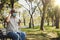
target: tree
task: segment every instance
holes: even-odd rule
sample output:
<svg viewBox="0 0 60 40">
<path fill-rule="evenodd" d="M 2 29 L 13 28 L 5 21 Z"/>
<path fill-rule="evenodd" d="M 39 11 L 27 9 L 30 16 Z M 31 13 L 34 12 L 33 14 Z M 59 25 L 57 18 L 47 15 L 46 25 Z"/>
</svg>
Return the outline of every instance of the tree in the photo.
<svg viewBox="0 0 60 40">
<path fill-rule="evenodd" d="M 60 8 L 57 6 L 55 9 L 55 25 L 58 30 L 59 28 L 59 20 L 60 10 L 59 12 Z"/>
<path fill-rule="evenodd" d="M 12 6 L 10 7 L 13 8 L 15 2 L 19 0 L 1 0 L 0 6 L 0 10 L 4 7 L 4 3 L 5 5 L 6 3 Z"/>
<path fill-rule="evenodd" d="M 29 7 L 29 9 L 25 7 L 23 6 L 25 5 L 20 4 L 29 12 L 30 16 L 29 28 L 31 28 L 33 25 L 33 29 L 34 27 L 33 15 L 36 9 L 40 3 L 40 1 L 37 3 L 35 4 L 38 5 L 33 7 L 33 5 L 32 5 L 34 1 L 35 0 L 25 0 L 25 1 Z"/>
<path fill-rule="evenodd" d="M 4 4 L 6 1 L 5 0 L 1 0 L 0 3 L 1 1 L 0 6 L 0 10 L 3 8 Z"/>
<path fill-rule="evenodd" d="M 48 4 L 50 0 L 41 0 L 43 5 L 43 13 L 41 19 L 41 24 L 40 29 L 43 30 L 44 30 L 44 23 L 45 15 L 47 8 L 47 4 Z"/>
<path fill-rule="evenodd" d="M 54 9 L 55 11 L 54 0 L 51 0 L 49 3 L 48 8 L 47 12 L 48 10 L 47 17 L 50 18 L 52 19 L 50 20 L 52 23 L 52 27 L 55 26 L 55 13 Z"/>
<path fill-rule="evenodd" d="M 23 18 L 24 26 L 26 26 L 26 10 L 24 10 L 23 13 Z"/>
</svg>

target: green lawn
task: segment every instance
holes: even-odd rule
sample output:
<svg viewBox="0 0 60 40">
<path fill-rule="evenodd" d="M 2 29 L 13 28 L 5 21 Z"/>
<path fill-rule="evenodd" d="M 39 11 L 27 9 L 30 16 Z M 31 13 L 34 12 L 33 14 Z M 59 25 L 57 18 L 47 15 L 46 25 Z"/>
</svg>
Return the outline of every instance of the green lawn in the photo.
<svg viewBox="0 0 60 40">
<path fill-rule="evenodd" d="M 60 37 L 60 29 L 55 29 L 55 27 L 47 26 L 43 27 L 46 29 L 43 31 L 41 31 L 39 26 L 35 26 L 33 30 L 33 28 L 21 28 L 21 31 L 26 32 L 27 36 L 27 39 L 30 40 L 52 40 L 49 38 L 55 38 Z M 1 24 L 0 27 L 1 28 L 3 28 Z"/>
<path fill-rule="evenodd" d="M 34 28 L 22 28 L 21 30 L 25 32 L 26 32 L 27 36 L 27 38 L 31 39 L 31 40 L 35 39 L 33 40 L 38 40 L 36 39 L 41 40 L 52 40 L 49 38 L 55 38 L 60 37 L 60 29 L 55 29 L 55 27 L 47 26 L 45 26 L 45 30 L 43 31 L 40 30 L 39 26 L 37 26 L 33 29 Z"/>
</svg>

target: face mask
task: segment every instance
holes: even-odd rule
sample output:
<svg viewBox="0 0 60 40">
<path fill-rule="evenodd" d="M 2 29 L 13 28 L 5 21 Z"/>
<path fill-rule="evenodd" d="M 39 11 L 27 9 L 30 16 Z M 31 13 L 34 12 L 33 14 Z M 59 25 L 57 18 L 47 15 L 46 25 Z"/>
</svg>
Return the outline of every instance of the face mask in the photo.
<svg viewBox="0 0 60 40">
<path fill-rule="evenodd" d="M 16 13 L 13 13 L 14 18 L 16 15 Z"/>
</svg>

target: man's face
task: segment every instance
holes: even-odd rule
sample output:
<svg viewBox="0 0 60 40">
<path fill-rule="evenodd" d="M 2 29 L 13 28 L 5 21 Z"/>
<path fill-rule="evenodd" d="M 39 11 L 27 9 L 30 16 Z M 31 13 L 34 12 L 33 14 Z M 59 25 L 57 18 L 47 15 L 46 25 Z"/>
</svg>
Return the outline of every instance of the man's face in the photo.
<svg viewBox="0 0 60 40">
<path fill-rule="evenodd" d="M 16 13 L 13 13 L 12 16 L 15 17 L 16 17 Z"/>
</svg>

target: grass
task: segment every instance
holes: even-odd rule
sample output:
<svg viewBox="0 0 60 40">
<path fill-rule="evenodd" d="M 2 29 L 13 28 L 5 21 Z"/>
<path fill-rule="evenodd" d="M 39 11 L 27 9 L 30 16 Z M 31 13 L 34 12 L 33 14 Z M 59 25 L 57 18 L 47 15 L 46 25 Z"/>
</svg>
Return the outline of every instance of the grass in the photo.
<svg viewBox="0 0 60 40">
<path fill-rule="evenodd" d="M 33 40 L 50 40 L 50 38 L 57 37 L 57 36 L 60 37 L 60 29 L 55 29 L 55 27 L 49 26 L 44 26 L 45 30 L 46 31 L 41 31 L 39 26 L 35 26 L 33 30 L 33 28 L 21 28 L 21 31 L 26 32 L 27 36 L 28 39 Z M 3 28 L 1 24 L 0 23 L 0 28 Z"/>
<path fill-rule="evenodd" d="M 3 24 L 0 24 L 0 28 L 5 28 L 1 25 Z"/>
<path fill-rule="evenodd" d="M 22 28 L 22 31 L 26 32 L 28 34 L 32 35 L 32 34 L 35 35 L 34 37 L 37 36 L 36 38 L 38 37 L 39 38 L 40 37 L 41 38 L 41 35 L 43 39 L 46 39 L 48 37 L 49 40 L 50 40 L 49 38 L 56 38 L 56 37 L 60 37 L 60 29 L 56 29 L 55 27 L 52 27 L 52 26 L 45 26 L 44 28 L 45 28 L 45 31 L 41 31 L 39 26 L 35 26 L 34 30 L 33 28 Z M 38 35 L 38 36 L 37 35 Z M 45 38 L 44 38 L 45 37 Z"/>
<path fill-rule="evenodd" d="M 35 26 L 33 30 L 33 28 L 22 28 L 21 30 L 25 32 L 43 32 L 41 31 L 39 26 Z M 55 27 L 47 26 L 45 26 L 45 32 L 49 32 L 47 33 L 55 31 L 54 32 L 59 31 L 60 30 L 56 30 Z"/>
<path fill-rule="evenodd" d="M 44 32 L 42 31 L 41 31 L 39 26 L 35 26 L 33 30 L 33 28 L 22 28 L 21 30 L 25 32 Z M 45 32 L 49 33 L 50 32 L 60 32 L 60 29 L 58 29 L 54 28 L 56 27 L 48 26 L 43 27 L 45 28 Z"/>
</svg>

